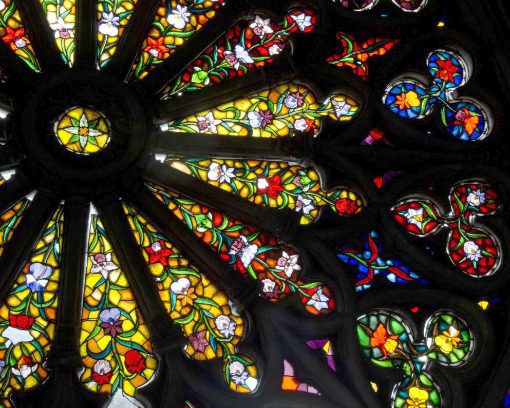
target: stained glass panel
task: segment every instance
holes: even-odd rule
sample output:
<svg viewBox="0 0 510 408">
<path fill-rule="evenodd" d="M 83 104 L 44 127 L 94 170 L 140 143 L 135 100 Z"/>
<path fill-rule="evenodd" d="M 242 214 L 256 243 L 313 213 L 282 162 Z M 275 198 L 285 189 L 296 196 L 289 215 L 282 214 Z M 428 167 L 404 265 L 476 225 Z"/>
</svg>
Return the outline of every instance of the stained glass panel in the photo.
<svg viewBox="0 0 510 408">
<path fill-rule="evenodd" d="M 431 86 L 426 83 L 410 77 L 400 77 L 388 85 L 383 101 L 392 112 L 404 118 L 419 119 L 429 115 L 435 110 L 440 110 L 442 123 L 446 131 L 453 137 L 463 141 L 474 141 L 481 140 L 488 136 L 491 131 L 492 126 L 490 113 L 484 104 L 469 97 L 455 98 L 452 91 L 464 85 L 470 78 L 471 70 L 469 56 L 464 52 L 459 52 L 452 49 L 444 50 L 440 49 L 432 52 L 427 59 L 427 69 L 434 79 Z"/>
<path fill-rule="evenodd" d="M 300 224 L 308 224 L 314 221 L 318 217 L 324 206 L 328 206 L 334 212 L 342 216 L 350 216 L 361 211 L 363 207 L 363 203 L 360 197 L 353 190 L 343 187 L 338 187 L 328 191 L 322 188 L 320 174 L 314 169 L 290 164 L 286 162 L 248 161 L 216 159 L 199 159 L 173 160 L 166 161 L 170 166 L 255 203 L 281 209 L 288 208 L 302 214 Z"/>
<path fill-rule="evenodd" d="M 224 0 L 162 0 L 157 10 L 155 18 L 143 43 L 141 52 L 132 68 L 133 74 L 136 79 L 142 79 L 153 69 L 167 59 L 183 44 L 214 17 L 218 8 L 224 4 Z"/>
<path fill-rule="evenodd" d="M 152 379 L 157 368 L 157 359 L 154 355 L 149 331 L 144 321 L 126 277 L 113 250 L 107 234 L 97 214 L 92 214 L 90 220 L 84 295 L 81 323 L 80 352 L 84 369 L 81 375 L 81 380 L 89 389 L 110 394 L 113 398 L 111 406 L 128 405 L 135 395 L 136 390 Z"/>
<path fill-rule="evenodd" d="M 351 69 L 354 74 L 366 80 L 369 72 L 369 61 L 372 57 L 385 55 L 389 51 L 400 41 L 397 39 L 387 39 L 376 37 L 372 37 L 368 39 L 360 44 L 352 35 L 342 32 L 338 32 L 336 36 L 342 47 L 342 53 L 333 55 L 327 58 L 327 62 L 338 67 L 346 67 Z"/>
<path fill-rule="evenodd" d="M 193 360 L 209 360 L 222 358 L 224 379 L 232 390 L 242 393 L 252 393 L 257 389 L 259 374 L 255 362 L 249 357 L 238 352 L 237 345 L 245 337 L 246 321 L 236 312 L 235 308 L 225 294 L 218 289 L 204 274 L 197 270 L 164 235 L 159 232 L 132 207 L 125 204 L 124 209 L 134 234 L 156 283 L 160 297 L 173 321 L 181 326 L 183 333 L 188 339 L 184 352 Z"/>
<path fill-rule="evenodd" d="M 397 259 L 388 259 L 384 257 L 379 237 L 375 231 L 371 231 L 367 236 L 364 248 L 359 249 L 348 247 L 342 247 L 339 251 L 338 257 L 342 262 L 357 267 L 355 287 L 357 291 L 363 291 L 369 289 L 377 281 L 375 276 L 384 276 L 386 280 L 393 283 L 402 284 L 414 281 L 425 283 L 427 282 L 421 278 L 407 266 Z"/>
<path fill-rule="evenodd" d="M 74 61 L 75 41 L 74 43 L 75 33 L 76 9 L 75 0 L 40 0 L 42 6 L 50 27 L 54 34 L 55 40 L 60 51 L 62 59 L 66 65 L 72 66 Z"/>
<path fill-rule="evenodd" d="M 207 49 L 176 79 L 163 90 L 163 99 L 174 95 L 197 90 L 239 76 L 273 62 L 284 49 L 289 48 L 291 34 L 298 32 L 308 33 L 314 29 L 317 19 L 313 11 L 309 9 L 295 8 L 290 10 L 280 23 L 273 22 L 267 15 L 255 15 L 254 19 L 248 21 L 244 20 L 233 27 L 221 38 Z"/>
<path fill-rule="evenodd" d="M 54 335 L 59 281 L 63 227 L 63 208 L 60 207 L 46 227 L 5 300 L 0 307 L 0 359 L 3 363 L 0 384 L 2 392 L 2 405 L 13 406 L 9 398 L 13 390 L 26 390 L 34 388 L 43 382 L 48 376 L 48 372 L 44 365 Z"/>
<path fill-rule="evenodd" d="M 302 262 L 300 255 L 295 249 L 280 243 L 274 235 L 215 210 L 202 205 L 191 199 L 166 191 L 160 187 L 151 184 L 150 188 L 157 198 L 161 201 L 200 238 L 213 249 L 217 251 L 222 259 L 243 276 L 252 278 L 260 282 L 260 295 L 268 301 L 274 302 L 293 294 L 299 296 L 307 311 L 313 314 L 328 314 L 334 310 L 335 304 L 331 291 L 327 286 L 320 282 L 312 282 L 306 283 L 301 280 Z"/>
<path fill-rule="evenodd" d="M 35 72 L 40 72 L 41 69 L 33 48 L 27 34 L 26 29 L 21 19 L 15 0 L 3 0 L 0 7 L 0 37 L 4 43 Z"/>
<path fill-rule="evenodd" d="M 451 213 L 443 215 L 439 206 L 430 199 L 418 197 L 417 198 L 409 197 L 395 205 L 392 210 L 395 220 L 411 234 L 421 237 L 425 237 L 435 234 L 441 229 L 447 229 L 449 232 L 446 249 L 451 262 L 464 273 L 476 278 L 488 276 L 496 272 L 500 264 L 501 245 L 498 238 L 486 227 L 478 225 L 475 221 L 477 217 L 493 214 L 500 206 L 496 191 L 487 183 L 474 180 L 460 182 L 453 186 L 450 195 Z"/>
<path fill-rule="evenodd" d="M 215 134 L 234 136 L 266 137 L 271 138 L 293 135 L 295 131 L 316 135 L 320 129 L 322 120 L 328 118 L 342 122 L 351 120 L 358 111 L 360 104 L 349 96 L 339 93 L 331 95 L 321 105 L 317 100 L 313 92 L 305 86 L 297 83 L 286 83 L 276 87 L 230 102 L 215 107 L 210 110 L 197 113 L 171 122 L 162 127 L 166 130 L 180 132 Z"/>
<path fill-rule="evenodd" d="M 137 0 L 123 0 L 114 2 L 107 0 L 97 0 L 98 24 L 98 31 L 97 35 L 98 43 L 97 55 L 98 65 L 100 70 L 109 64 L 117 48 L 119 42 L 128 24 L 137 4 Z"/>
<path fill-rule="evenodd" d="M 403 380 L 395 385 L 392 397 L 394 406 L 412 406 L 427 405 L 431 407 L 443 407 L 442 398 L 443 392 L 430 373 L 429 368 L 433 362 L 447 367 L 460 366 L 464 364 L 471 358 L 474 345 L 474 340 L 468 327 L 464 321 L 453 312 L 442 310 L 435 312 L 427 321 L 424 328 L 425 338 L 423 342 L 416 342 L 412 329 L 402 316 L 392 311 L 378 310 L 362 316 L 358 320 L 358 333 L 359 341 L 367 358 L 375 365 L 386 368 L 397 367 L 403 370 L 404 374 Z"/>
</svg>

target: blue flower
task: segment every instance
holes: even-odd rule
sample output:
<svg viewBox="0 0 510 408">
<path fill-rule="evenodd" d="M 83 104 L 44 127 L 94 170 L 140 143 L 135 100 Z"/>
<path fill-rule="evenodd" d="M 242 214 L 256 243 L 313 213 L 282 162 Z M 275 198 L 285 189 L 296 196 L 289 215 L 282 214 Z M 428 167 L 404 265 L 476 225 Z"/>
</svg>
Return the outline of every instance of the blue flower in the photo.
<svg viewBox="0 0 510 408">
<path fill-rule="evenodd" d="M 48 278 L 52 275 L 53 269 L 51 266 L 41 263 L 36 262 L 31 264 L 29 268 L 29 271 L 26 276 L 26 284 L 32 293 L 37 292 L 43 292 L 48 282 Z"/>
</svg>

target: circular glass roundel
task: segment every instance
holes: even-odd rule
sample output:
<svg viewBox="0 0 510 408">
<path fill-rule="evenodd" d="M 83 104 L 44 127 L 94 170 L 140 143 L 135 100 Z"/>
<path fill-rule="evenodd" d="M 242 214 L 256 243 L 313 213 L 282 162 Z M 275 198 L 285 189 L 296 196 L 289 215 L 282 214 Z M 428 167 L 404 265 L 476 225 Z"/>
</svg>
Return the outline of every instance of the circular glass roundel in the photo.
<svg viewBox="0 0 510 408">
<path fill-rule="evenodd" d="M 89 107 L 72 107 L 62 114 L 55 124 L 55 135 L 60 143 L 68 150 L 74 153 L 86 155 L 94 154 L 104 150 L 111 140 L 110 133 L 110 126 L 107 119 L 101 112 Z"/>
</svg>

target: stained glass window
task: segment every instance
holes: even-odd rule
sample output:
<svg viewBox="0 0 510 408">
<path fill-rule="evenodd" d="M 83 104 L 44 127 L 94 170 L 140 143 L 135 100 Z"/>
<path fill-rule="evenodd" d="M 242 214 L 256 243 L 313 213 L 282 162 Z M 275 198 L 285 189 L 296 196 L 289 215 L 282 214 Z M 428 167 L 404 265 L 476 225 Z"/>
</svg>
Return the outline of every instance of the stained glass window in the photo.
<svg viewBox="0 0 510 408">
<path fill-rule="evenodd" d="M 113 408 L 284 407 L 501 408 L 510 406 L 509 207 L 510 189 L 506 113 L 510 108 L 509 6 L 500 1 L 452 0 L 339 0 L 279 2 L 232 0 L 0 0 L 0 407 L 106 407 Z"/>
</svg>

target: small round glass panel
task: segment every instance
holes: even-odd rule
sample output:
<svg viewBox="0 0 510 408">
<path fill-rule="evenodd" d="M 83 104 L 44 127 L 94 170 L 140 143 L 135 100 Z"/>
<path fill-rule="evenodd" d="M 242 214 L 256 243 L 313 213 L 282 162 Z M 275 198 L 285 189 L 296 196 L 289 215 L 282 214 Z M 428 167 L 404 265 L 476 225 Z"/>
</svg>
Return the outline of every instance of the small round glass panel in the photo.
<svg viewBox="0 0 510 408">
<path fill-rule="evenodd" d="M 56 122 L 54 131 L 58 141 L 68 150 L 74 153 L 86 155 L 94 154 L 104 150 L 110 141 L 110 127 L 107 118 L 100 112 L 92 108 L 76 107 L 72 107 L 65 112 Z"/>
</svg>

